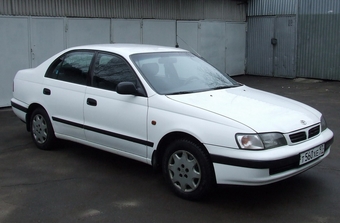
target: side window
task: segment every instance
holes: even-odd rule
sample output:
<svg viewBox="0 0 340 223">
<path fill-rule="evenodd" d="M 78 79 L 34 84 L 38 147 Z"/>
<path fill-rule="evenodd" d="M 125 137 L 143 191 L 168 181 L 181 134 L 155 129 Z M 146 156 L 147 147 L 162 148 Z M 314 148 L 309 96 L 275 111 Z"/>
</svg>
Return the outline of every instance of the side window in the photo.
<svg viewBox="0 0 340 223">
<path fill-rule="evenodd" d="M 55 61 L 50 67 L 47 72 L 45 76 L 51 78 L 68 82 L 79 84 L 86 85 L 86 82 L 89 71 L 90 66 L 94 53 L 92 52 L 86 52 L 80 51 L 78 52 L 72 52 L 62 56 Z"/>
<path fill-rule="evenodd" d="M 137 78 L 135 74 L 125 60 L 119 56 L 101 53 L 99 53 L 96 59 L 95 63 L 93 81 L 93 86 L 98 88 L 115 91 L 117 85 L 121 82 L 133 82 L 137 87 Z"/>
</svg>

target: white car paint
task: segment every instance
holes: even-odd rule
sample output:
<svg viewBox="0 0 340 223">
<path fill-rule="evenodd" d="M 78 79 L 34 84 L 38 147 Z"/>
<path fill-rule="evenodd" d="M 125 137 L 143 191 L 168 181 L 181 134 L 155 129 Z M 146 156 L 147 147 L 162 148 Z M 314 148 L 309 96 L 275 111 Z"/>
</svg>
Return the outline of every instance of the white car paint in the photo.
<svg viewBox="0 0 340 223">
<path fill-rule="evenodd" d="M 252 185 L 268 184 L 297 174 L 317 164 L 329 154 L 333 136 L 331 130 L 327 129 L 310 139 L 297 143 L 291 143 L 287 145 L 271 149 L 256 151 L 240 149 L 235 139 L 236 133 L 244 133 L 251 134 L 273 132 L 282 132 L 289 143 L 289 134 L 302 131 L 306 128 L 320 125 L 321 113 L 306 105 L 286 98 L 243 86 L 233 88 L 175 95 L 160 95 L 150 86 L 131 59 L 131 54 L 158 52 L 187 52 L 183 50 L 157 46 L 108 44 L 85 46 L 72 48 L 59 53 L 46 61 L 36 68 L 19 71 L 15 77 L 12 104 L 13 110 L 20 119 L 27 121 L 26 113 L 32 104 L 39 104 L 46 110 L 52 122 L 56 137 L 81 143 L 147 163 L 152 165 L 154 152 L 158 149 L 159 143 L 165 135 L 175 132 L 180 132 L 188 134 L 203 144 L 212 157 L 213 164 L 217 183 Z M 130 95 L 123 95 L 105 90 L 45 78 L 44 75 L 49 66 L 54 60 L 68 51 L 81 49 L 105 51 L 121 55 L 129 64 L 139 78 L 148 97 L 142 97 Z M 328 142 L 325 154 L 317 159 L 304 166 L 296 166 L 271 175 L 269 167 L 255 167 L 243 164 L 247 161 L 256 163 L 267 162 L 274 165 L 275 161 L 297 157 L 300 153 Z M 55 117 L 65 119 L 78 124 L 104 131 L 112 132 L 143 141 L 141 144 L 136 142 L 101 134 L 90 129 L 77 128 L 55 121 Z M 86 104 L 87 98 L 95 98 L 99 106 L 91 107 Z M 51 96 L 42 95 L 43 88 L 50 88 L 52 92 Z M 240 161 L 240 165 L 231 165 Z"/>
<path fill-rule="evenodd" d="M 242 86 L 242 87 L 212 91 L 203 92 L 195 94 L 168 96 L 172 99 L 195 107 L 200 108 L 239 122 L 248 126 L 258 132 L 275 132 L 288 133 L 306 127 L 306 125 L 313 125 L 320 122 L 321 113 L 310 107 L 292 100 L 265 92 L 250 88 L 246 86 Z M 305 120 L 307 124 L 303 125 L 300 120 Z M 270 117 L 270 122 L 267 118 Z"/>
<path fill-rule="evenodd" d="M 95 98 L 97 102 L 97 106 L 84 106 L 84 115 L 85 125 L 127 136 L 147 141 L 147 130 L 146 123 L 148 107 L 147 106 L 148 99 L 143 97 L 137 97 L 130 95 L 121 95 L 115 92 L 108 92 L 108 91 L 91 87 L 88 87 L 86 93 L 85 98 Z M 88 130 L 85 130 L 86 138 L 87 140 L 97 144 L 118 149 L 128 153 L 146 158 L 146 147 L 145 145 L 132 142 Z"/>
</svg>

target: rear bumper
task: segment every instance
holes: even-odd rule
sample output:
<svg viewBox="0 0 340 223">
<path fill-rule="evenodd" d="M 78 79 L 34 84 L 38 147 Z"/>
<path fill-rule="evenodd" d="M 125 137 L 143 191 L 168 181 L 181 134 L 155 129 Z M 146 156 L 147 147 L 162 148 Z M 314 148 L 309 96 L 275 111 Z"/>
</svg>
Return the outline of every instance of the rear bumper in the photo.
<svg viewBox="0 0 340 223">
<path fill-rule="evenodd" d="M 13 98 L 11 100 L 11 104 L 13 112 L 24 122 L 26 122 L 26 116 L 28 109 L 28 105 L 26 105 L 26 104 L 19 101 Z"/>
</svg>

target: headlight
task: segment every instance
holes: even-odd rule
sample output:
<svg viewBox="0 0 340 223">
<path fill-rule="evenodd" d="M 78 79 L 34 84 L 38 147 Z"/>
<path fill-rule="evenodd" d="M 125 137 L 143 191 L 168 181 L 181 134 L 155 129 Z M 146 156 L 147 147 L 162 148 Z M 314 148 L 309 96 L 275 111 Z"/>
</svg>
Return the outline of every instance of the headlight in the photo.
<svg viewBox="0 0 340 223">
<path fill-rule="evenodd" d="M 287 145 L 287 142 L 284 136 L 280 133 L 266 133 L 262 134 L 259 134 L 263 142 L 265 149 L 269 149 L 282 146 Z"/>
<path fill-rule="evenodd" d="M 321 131 L 323 131 L 327 129 L 327 123 L 323 116 L 321 116 L 321 121 L 320 119 L 321 127 Z"/>
<path fill-rule="evenodd" d="M 240 148 L 245 149 L 259 150 L 264 149 L 264 146 L 260 138 L 257 134 L 237 134 L 236 137 L 237 142 Z"/>
<path fill-rule="evenodd" d="M 287 144 L 287 142 L 283 135 L 279 133 L 265 133 L 261 134 L 238 134 L 236 135 L 236 139 L 238 144 L 241 149 L 260 150 L 265 149 L 269 149 L 282 146 Z"/>
</svg>

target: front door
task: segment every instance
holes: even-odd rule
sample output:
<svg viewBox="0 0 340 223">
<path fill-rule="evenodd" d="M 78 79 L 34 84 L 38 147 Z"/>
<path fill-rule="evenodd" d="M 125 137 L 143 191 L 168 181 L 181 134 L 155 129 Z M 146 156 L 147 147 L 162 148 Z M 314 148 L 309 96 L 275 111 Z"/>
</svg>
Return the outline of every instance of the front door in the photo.
<svg viewBox="0 0 340 223">
<path fill-rule="evenodd" d="M 137 87 L 139 83 L 138 78 L 126 61 L 119 56 L 113 54 L 99 53 L 94 64 L 93 79 L 92 87 L 87 88 L 84 102 L 85 132 L 87 141 L 94 143 L 103 147 L 107 150 L 118 153 L 122 155 L 146 158 L 147 147 L 149 144 L 147 141 L 147 97 L 128 95 L 121 95 L 116 92 L 117 84 L 123 81 L 133 82 Z"/>
</svg>

